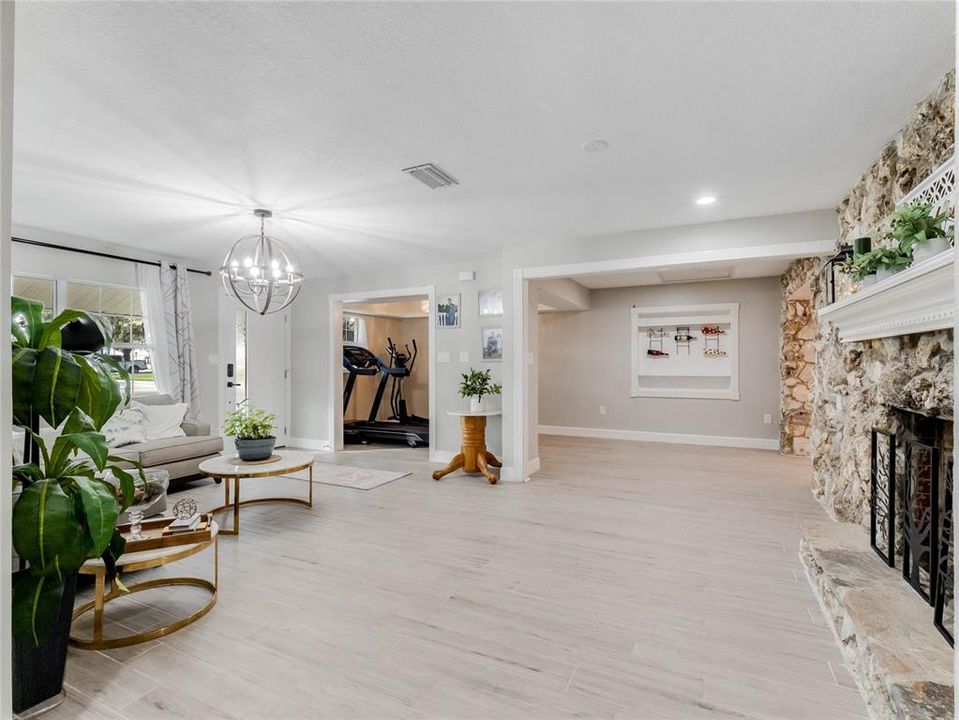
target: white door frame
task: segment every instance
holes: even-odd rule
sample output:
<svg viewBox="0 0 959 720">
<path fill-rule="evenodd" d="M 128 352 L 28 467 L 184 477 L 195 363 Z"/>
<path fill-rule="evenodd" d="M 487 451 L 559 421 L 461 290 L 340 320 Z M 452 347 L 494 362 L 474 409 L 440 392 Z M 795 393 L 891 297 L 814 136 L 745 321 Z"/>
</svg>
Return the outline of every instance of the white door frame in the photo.
<svg viewBox="0 0 959 720">
<path fill-rule="evenodd" d="M 436 422 L 435 371 L 435 285 L 428 285 L 396 289 L 372 290 L 344 293 L 330 293 L 329 298 L 329 319 L 331 336 L 328 385 L 330 389 L 328 407 L 330 448 L 334 451 L 343 450 L 343 411 L 342 407 L 343 391 L 343 356 L 342 319 L 344 303 L 368 302 L 392 298 L 400 298 L 412 296 L 427 296 L 429 305 L 428 322 L 428 409 L 431 428 L 429 450 L 429 461 L 435 462 L 436 445 L 435 438 Z"/>
<path fill-rule="evenodd" d="M 512 435 L 513 461 L 518 480 L 527 481 L 532 472 L 536 472 L 538 458 L 530 458 L 527 451 L 528 395 L 531 381 L 530 370 L 536 349 L 529 347 L 526 318 L 529 307 L 529 280 L 563 278 L 606 273 L 619 274 L 636 270 L 656 270 L 710 262 L 725 263 L 758 258 L 772 258 L 793 259 L 803 257 L 829 255 L 835 251 L 835 239 L 765 245 L 635 257 L 621 259 L 579 262 L 559 265 L 514 268 L 512 280 L 512 306 L 514 360 L 512 370 L 513 397 L 512 402 L 514 423 Z"/>
</svg>

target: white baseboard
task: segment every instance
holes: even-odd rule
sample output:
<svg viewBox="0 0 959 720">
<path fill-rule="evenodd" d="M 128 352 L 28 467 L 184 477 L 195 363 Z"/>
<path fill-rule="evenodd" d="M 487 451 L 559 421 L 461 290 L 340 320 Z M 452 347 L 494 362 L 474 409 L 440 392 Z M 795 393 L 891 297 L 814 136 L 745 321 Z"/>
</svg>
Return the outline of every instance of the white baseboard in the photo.
<svg viewBox="0 0 959 720">
<path fill-rule="evenodd" d="M 332 450 L 330 443 L 327 441 L 313 438 L 287 437 L 287 446 L 305 449 L 307 450 L 324 451 L 328 452 Z"/>
<path fill-rule="evenodd" d="M 539 425 L 539 434 L 549 435 L 662 443 L 772 450 L 779 450 L 779 439 L 774 439 L 704 435 L 627 430 Z"/>
<path fill-rule="evenodd" d="M 541 466 L 540 458 L 537 457 L 530 460 L 527 464 L 526 476 L 528 477 L 540 470 Z"/>
<path fill-rule="evenodd" d="M 457 453 L 456 452 L 439 450 L 438 449 L 433 452 L 430 462 L 437 463 L 448 464 Z"/>
</svg>

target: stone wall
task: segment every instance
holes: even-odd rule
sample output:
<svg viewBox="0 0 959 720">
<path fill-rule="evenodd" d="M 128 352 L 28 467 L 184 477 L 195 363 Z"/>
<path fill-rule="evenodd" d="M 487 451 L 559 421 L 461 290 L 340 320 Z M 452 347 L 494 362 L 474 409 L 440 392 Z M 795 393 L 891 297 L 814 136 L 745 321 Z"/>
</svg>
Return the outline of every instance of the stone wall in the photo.
<svg viewBox="0 0 959 720">
<path fill-rule="evenodd" d="M 780 449 L 783 454 L 806 456 L 811 454 L 811 433 L 813 376 L 816 357 L 815 339 L 818 331 L 813 298 L 818 290 L 821 261 L 817 258 L 805 258 L 794 261 L 782 276 L 783 298 L 781 313 L 781 394 Z"/>
<path fill-rule="evenodd" d="M 953 394 L 953 332 L 948 331 L 854 343 L 840 343 L 833 327 L 820 327 L 815 341 L 816 359 L 813 372 L 811 441 L 813 458 L 813 491 L 832 518 L 868 523 L 870 429 L 875 426 L 891 429 L 894 421 L 883 405 L 900 405 L 935 415 L 952 413 Z M 950 71 L 936 91 L 920 104 L 909 123 L 882 153 L 837 209 L 841 241 L 864 235 L 873 237 L 874 246 L 884 243 L 881 238 L 888 230 L 888 217 L 898 200 L 953 154 L 955 74 Z M 812 304 L 818 307 L 824 302 L 818 286 Z"/>
</svg>

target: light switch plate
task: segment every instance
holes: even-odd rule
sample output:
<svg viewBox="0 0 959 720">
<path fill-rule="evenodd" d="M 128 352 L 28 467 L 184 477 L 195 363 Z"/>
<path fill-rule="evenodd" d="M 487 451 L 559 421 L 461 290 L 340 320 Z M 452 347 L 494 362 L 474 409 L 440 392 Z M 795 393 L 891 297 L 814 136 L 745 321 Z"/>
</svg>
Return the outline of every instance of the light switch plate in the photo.
<svg viewBox="0 0 959 720">
<path fill-rule="evenodd" d="M 470 355 L 469 351 L 460 351 L 459 356 L 459 362 L 464 363 L 468 363 L 470 360 Z"/>
<path fill-rule="evenodd" d="M 451 357 L 449 352 L 438 352 L 437 355 L 437 363 L 449 363 Z"/>
<path fill-rule="evenodd" d="M 763 419 L 763 423 L 768 425 L 773 423 L 772 422 L 772 418 L 771 414 L 766 413 L 768 414 L 764 414 Z"/>
</svg>

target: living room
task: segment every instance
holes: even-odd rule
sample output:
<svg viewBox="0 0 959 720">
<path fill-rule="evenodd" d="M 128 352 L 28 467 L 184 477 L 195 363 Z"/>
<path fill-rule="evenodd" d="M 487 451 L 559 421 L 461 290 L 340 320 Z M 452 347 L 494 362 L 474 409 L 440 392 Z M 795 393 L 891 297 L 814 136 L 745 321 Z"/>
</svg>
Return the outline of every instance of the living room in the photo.
<svg viewBox="0 0 959 720">
<path fill-rule="evenodd" d="M 953 404 L 956 6 L 949 2 L 825 3 L 28 2 L 0 2 L 0 295 L 0 322 L 11 324 L 12 344 L 0 350 L 1 475 L 15 490 L 4 496 L 1 570 L 14 578 L 1 594 L 0 718 L 139 718 L 942 718 L 954 716 Z"/>
</svg>

